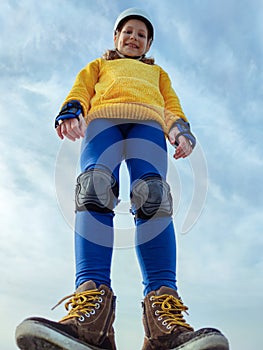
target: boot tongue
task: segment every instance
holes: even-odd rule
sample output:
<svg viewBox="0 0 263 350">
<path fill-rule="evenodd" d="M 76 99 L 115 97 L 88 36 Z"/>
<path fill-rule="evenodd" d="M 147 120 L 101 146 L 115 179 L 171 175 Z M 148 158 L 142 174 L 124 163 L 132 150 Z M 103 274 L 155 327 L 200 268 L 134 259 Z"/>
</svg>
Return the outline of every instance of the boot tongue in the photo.
<svg viewBox="0 0 263 350">
<path fill-rule="evenodd" d="M 178 299 L 179 299 L 179 296 L 176 290 L 173 289 L 165 286 L 163 286 L 158 290 L 156 291 L 156 295 L 160 296 L 161 295 L 166 294 L 171 295 Z"/>
<path fill-rule="evenodd" d="M 76 293 L 79 293 L 89 290 L 97 289 L 96 283 L 91 280 L 86 282 L 85 282 L 78 287 L 76 291 Z"/>
</svg>

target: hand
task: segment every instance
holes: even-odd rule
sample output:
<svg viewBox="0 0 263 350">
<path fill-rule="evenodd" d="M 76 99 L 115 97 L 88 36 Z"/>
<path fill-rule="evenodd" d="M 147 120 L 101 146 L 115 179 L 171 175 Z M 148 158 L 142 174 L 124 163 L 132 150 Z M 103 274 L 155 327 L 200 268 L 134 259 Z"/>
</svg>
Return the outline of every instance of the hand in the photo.
<svg viewBox="0 0 263 350">
<path fill-rule="evenodd" d="M 76 118 L 65 119 L 56 129 L 58 135 L 62 140 L 65 137 L 73 141 L 75 141 L 81 137 L 84 137 L 87 126 L 85 120 L 82 115 L 81 113 L 79 116 L 79 120 Z"/>
<path fill-rule="evenodd" d="M 173 157 L 176 159 L 182 158 L 186 158 L 188 156 L 192 153 L 192 147 L 190 143 L 186 137 L 182 135 L 178 137 L 179 144 L 176 148 L 176 150 Z M 174 146 L 175 145 L 176 135 L 180 134 L 179 133 L 179 131 L 177 127 L 175 125 L 170 131 L 168 135 L 169 140 L 172 146 L 173 145 Z"/>
</svg>

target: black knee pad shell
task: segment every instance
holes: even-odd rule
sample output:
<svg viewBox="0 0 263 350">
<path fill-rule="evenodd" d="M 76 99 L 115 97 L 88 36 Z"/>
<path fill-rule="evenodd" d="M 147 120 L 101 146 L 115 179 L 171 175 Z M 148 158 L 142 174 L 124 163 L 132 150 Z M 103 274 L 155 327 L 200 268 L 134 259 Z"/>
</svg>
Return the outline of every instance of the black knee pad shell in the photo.
<svg viewBox="0 0 263 350">
<path fill-rule="evenodd" d="M 154 216 L 158 217 L 161 216 L 171 216 L 173 212 L 173 205 L 170 187 L 167 182 L 160 177 L 154 176 L 156 177 L 149 177 L 138 181 L 133 188 L 131 195 L 132 212 L 136 217 L 144 219 L 148 219 Z"/>
<path fill-rule="evenodd" d="M 101 169 L 92 169 L 80 174 L 77 179 L 76 190 L 75 194 L 76 210 L 79 211 L 88 211 L 88 210 L 107 213 L 112 212 L 118 201 L 119 190 L 117 182 L 113 175 L 109 172 Z"/>
</svg>

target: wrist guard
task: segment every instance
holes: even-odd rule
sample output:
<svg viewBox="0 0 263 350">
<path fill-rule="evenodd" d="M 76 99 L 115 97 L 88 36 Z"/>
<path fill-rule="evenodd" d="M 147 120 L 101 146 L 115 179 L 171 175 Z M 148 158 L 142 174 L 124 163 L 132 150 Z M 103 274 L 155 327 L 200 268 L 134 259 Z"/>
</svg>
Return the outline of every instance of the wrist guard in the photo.
<svg viewBox="0 0 263 350">
<path fill-rule="evenodd" d="M 190 124 L 182 119 L 178 119 L 173 125 L 173 127 L 175 126 L 178 128 L 179 132 L 176 136 L 175 139 L 175 143 L 178 147 L 179 143 L 179 137 L 182 136 L 186 137 L 189 141 L 193 150 L 196 144 L 196 140 L 195 136 L 191 133 L 190 126 Z"/>
<path fill-rule="evenodd" d="M 83 114 L 82 107 L 79 101 L 75 100 L 72 100 L 64 105 L 55 120 L 55 128 L 57 128 L 64 120 L 68 119 L 77 118 L 79 121 L 79 116 L 82 112 Z"/>
</svg>

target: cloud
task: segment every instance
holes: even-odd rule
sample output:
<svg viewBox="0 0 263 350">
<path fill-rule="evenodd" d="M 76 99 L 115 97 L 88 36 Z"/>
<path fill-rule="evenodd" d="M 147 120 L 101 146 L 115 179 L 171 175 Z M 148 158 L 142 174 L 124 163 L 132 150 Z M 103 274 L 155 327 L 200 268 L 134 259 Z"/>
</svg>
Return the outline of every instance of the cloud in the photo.
<svg viewBox="0 0 263 350">
<path fill-rule="evenodd" d="M 261 148 L 262 130 L 260 126 L 262 113 L 262 45 L 263 27 L 261 17 L 263 1 L 197 1 L 185 2 L 168 0 L 163 3 L 155 0 L 143 6 L 152 15 L 156 29 L 156 38 L 151 51 L 157 61 L 169 74 L 204 153 L 208 172 L 208 189 L 203 211 L 191 231 L 183 236 L 178 229 L 178 285 L 183 298 L 190 307 L 190 320 L 197 327 L 209 324 L 224 329 L 229 336 L 233 347 L 242 350 L 261 344 L 260 333 L 262 298 L 262 200 L 262 153 Z M 55 175 L 61 150 L 70 151 L 68 161 L 76 161 L 78 143 L 69 149 L 57 139 L 53 127 L 54 118 L 78 71 L 89 61 L 95 58 L 112 45 L 112 26 L 117 13 L 132 4 L 126 2 L 48 1 L 38 3 L 28 0 L 2 2 L 0 16 L 0 115 L 1 136 L 0 140 L 1 224 L 0 270 L 3 282 L 0 289 L 2 310 L 6 317 L 1 344 L 5 350 L 14 350 L 14 328 L 20 320 L 34 313 L 57 320 L 65 314 L 63 308 L 50 312 L 50 308 L 60 297 L 74 291 L 74 257 L 72 228 L 64 219 L 57 202 Z M 142 295 L 139 266 L 133 249 L 117 249 L 114 253 L 112 277 L 114 290 L 118 296 L 118 309 L 116 327 L 119 348 L 129 343 L 130 349 L 139 348 L 143 337 L 140 302 Z M 178 176 L 173 196 L 181 195 L 175 222 L 179 229 L 192 198 L 193 180 L 190 161 L 174 162 Z M 74 180 L 69 184 L 61 171 L 59 180 L 66 186 L 74 186 Z M 248 338 L 241 334 L 245 327 L 252 336 Z M 132 5 L 141 7 L 141 1 L 134 1 Z M 252 313 L 254 322 L 248 318 Z"/>
</svg>

